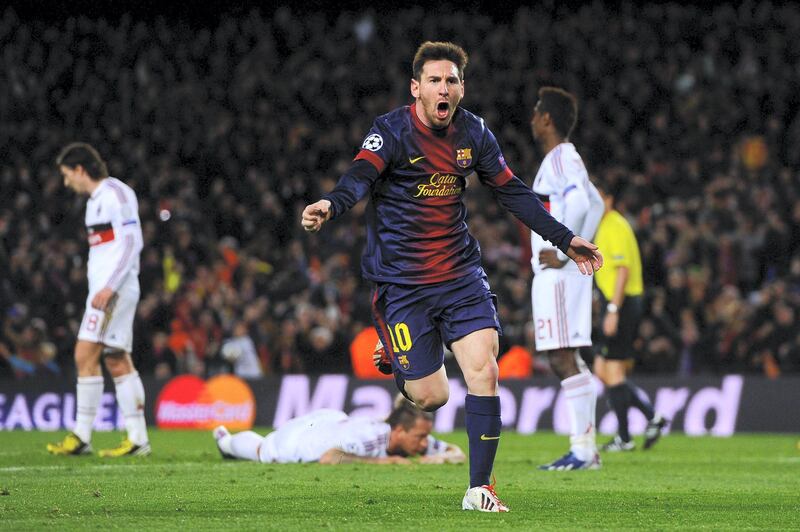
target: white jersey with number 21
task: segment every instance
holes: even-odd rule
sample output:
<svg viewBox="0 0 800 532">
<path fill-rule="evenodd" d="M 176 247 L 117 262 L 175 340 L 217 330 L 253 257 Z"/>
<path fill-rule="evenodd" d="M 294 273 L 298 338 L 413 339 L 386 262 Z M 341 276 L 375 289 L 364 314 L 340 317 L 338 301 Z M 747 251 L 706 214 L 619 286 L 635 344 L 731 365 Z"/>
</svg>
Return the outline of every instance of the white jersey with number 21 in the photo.
<svg viewBox="0 0 800 532">
<path fill-rule="evenodd" d="M 537 351 L 542 351 L 591 345 L 591 315 L 592 277 L 581 275 L 576 264 L 558 250 L 558 257 L 567 263 L 561 268 L 545 268 L 538 256 L 543 249 L 557 249 L 533 231 L 531 237 L 534 278 L 532 289 L 533 316 Z M 579 154 L 572 143 L 560 143 L 546 155 L 534 180 L 533 190 L 554 218 L 564 224 L 574 233 L 589 240 L 593 238 L 604 211 L 603 200 L 589 179 L 588 173 Z"/>
</svg>

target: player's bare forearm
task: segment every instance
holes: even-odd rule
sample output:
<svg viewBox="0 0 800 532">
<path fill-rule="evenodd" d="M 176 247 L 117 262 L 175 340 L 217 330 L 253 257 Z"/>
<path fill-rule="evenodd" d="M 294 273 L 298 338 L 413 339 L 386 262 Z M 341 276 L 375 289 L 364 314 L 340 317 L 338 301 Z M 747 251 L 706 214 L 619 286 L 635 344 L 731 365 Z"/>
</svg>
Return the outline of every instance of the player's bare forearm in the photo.
<svg viewBox="0 0 800 532">
<path fill-rule="evenodd" d="M 616 307 L 616 310 L 607 312 L 604 318 L 602 326 L 605 336 L 610 337 L 616 336 L 619 326 L 619 312 L 622 307 L 625 297 L 624 289 L 629 275 L 629 269 L 625 266 L 619 266 L 616 270 L 617 275 L 615 281 L 614 291 L 610 303 Z"/>
<path fill-rule="evenodd" d="M 322 464 L 334 465 L 352 463 L 394 464 L 410 464 L 409 460 L 405 458 L 397 456 L 377 457 L 363 457 L 349 453 L 337 448 L 333 448 L 325 452 L 320 458 L 319 463 Z"/>
<path fill-rule="evenodd" d="M 114 297 L 115 293 L 113 289 L 109 287 L 105 287 L 98 292 L 93 298 L 91 304 L 93 308 L 103 311 L 106 311 L 110 303 Z"/>
<path fill-rule="evenodd" d="M 539 260 L 541 264 L 544 268 L 549 268 L 558 269 L 562 268 L 568 261 L 562 261 L 558 258 L 558 254 L 556 249 L 543 249 L 539 255 Z"/>
<path fill-rule="evenodd" d="M 591 275 L 602 267 L 603 263 L 603 258 L 601 253 L 597 246 L 586 240 L 578 236 L 574 236 L 571 241 L 569 248 L 566 253 L 578 266 L 580 273 L 587 275 Z"/>
<path fill-rule="evenodd" d="M 603 334 L 607 337 L 612 337 L 616 336 L 618 330 L 619 320 L 619 316 L 618 312 L 608 312 L 605 316 L 602 324 Z"/>
<path fill-rule="evenodd" d="M 614 303 L 620 309 L 625 299 L 625 288 L 629 275 L 629 268 L 625 266 L 619 266 L 617 269 L 617 276 L 615 280 L 615 284 L 614 291 L 611 303 Z"/>
<path fill-rule="evenodd" d="M 457 446 L 449 443 L 447 449 L 440 454 L 420 456 L 419 463 L 424 464 L 458 464 L 463 463 L 466 459 L 465 453 Z"/>
</svg>

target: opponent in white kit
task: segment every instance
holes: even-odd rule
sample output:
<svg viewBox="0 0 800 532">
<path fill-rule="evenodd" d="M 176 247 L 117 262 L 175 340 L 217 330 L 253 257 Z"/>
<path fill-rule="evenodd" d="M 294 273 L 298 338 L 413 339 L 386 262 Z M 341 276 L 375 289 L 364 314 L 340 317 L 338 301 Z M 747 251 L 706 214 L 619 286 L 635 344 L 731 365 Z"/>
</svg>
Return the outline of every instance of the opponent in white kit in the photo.
<svg viewBox="0 0 800 532">
<path fill-rule="evenodd" d="M 140 293 L 138 278 L 140 254 L 143 242 L 136 195 L 131 188 L 117 179 L 109 176 L 106 164 L 94 148 L 86 143 L 74 143 L 65 147 L 55 160 L 63 177 L 65 186 L 80 194 L 88 195 L 85 218 L 89 248 L 88 271 L 89 291 L 74 353 L 78 376 L 77 381 L 76 421 L 74 430 L 58 443 L 46 446 L 50 453 L 64 455 L 91 454 L 92 427 L 103 393 L 104 383 L 100 365 L 101 357 L 114 381 L 118 406 L 123 414 L 128 435 L 117 448 L 100 451 L 100 456 L 148 455 L 150 451 L 144 413 L 145 398 L 143 385 L 130 356 L 133 334 L 133 322 Z"/>
<path fill-rule="evenodd" d="M 266 463 L 318 462 L 324 464 L 334 464 L 354 462 L 387 463 L 410 463 L 407 457 L 420 456 L 421 463 L 462 463 L 465 459 L 465 454 L 458 446 L 439 440 L 430 435 L 433 424 L 433 414 L 421 410 L 400 395 L 386 421 L 360 417 L 351 418 L 343 412 L 331 409 L 320 409 L 290 421 L 265 437 L 248 430 L 232 435 L 222 425 L 212 431 L 219 450 L 224 458 L 249 460 Z"/>
<path fill-rule="evenodd" d="M 592 278 L 581 274 L 575 263 L 536 233 L 531 232 L 532 263 L 534 274 L 532 289 L 533 314 L 537 352 L 546 352 L 553 372 L 560 378 L 570 417 L 571 428 L 570 451 L 561 458 L 539 468 L 547 470 L 595 469 L 601 465 L 596 447 L 595 424 L 596 392 L 591 374 L 579 356 L 577 348 L 591 345 Z M 590 181 L 582 159 L 568 139 L 577 119 L 577 102 L 572 94 L 554 87 L 543 87 L 539 91 L 531 125 L 534 138 L 545 155 L 532 187 L 552 216 L 585 240 L 593 237 L 604 212 L 604 204 L 597 190 Z"/>
</svg>

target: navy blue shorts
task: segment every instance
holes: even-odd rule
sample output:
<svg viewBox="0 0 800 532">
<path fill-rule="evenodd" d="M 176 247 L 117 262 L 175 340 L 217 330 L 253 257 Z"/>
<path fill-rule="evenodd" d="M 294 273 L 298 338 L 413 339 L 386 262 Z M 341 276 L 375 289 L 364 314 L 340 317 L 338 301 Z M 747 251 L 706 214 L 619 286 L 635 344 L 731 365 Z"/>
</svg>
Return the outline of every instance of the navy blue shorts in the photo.
<svg viewBox="0 0 800 532">
<path fill-rule="evenodd" d="M 420 379 L 437 371 L 444 362 L 443 344 L 449 348 L 452 343 L 472 332 L 487 328 L 493 328 L 502 333 L 496 309 L 496 297 L 490 290 L 485 274 L 482 270 L 477 278 L 470 276 L 435 284 L 421 285 L 377 284 L 373 296 L 373 319 L 381 341 L 391 356 L 393 371 L 405 380 Z"/>
</svg>

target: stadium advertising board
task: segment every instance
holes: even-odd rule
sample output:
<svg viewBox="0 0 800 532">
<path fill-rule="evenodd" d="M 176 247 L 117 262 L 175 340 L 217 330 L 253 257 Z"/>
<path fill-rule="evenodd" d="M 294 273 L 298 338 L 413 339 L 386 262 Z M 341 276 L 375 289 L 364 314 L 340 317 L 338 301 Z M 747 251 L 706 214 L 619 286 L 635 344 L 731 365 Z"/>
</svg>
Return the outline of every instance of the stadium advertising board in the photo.
<svg viewBox="0 0 800 532">
<path fill-rule="evenodd" d="M 742 396 L 744 377 L 732 375 L 714 381 L 712 385 L 662 386 L 655 388 L 655 409 L 673 422 L 673 429 L 680 429 L 690 435 L 730 436 L 736 431 Z M 354 415 L 385 416 L 389 411 L 395 389 L 383 384 L 353 385 L 347 377 L 332 375 L 319 377 L 312 388 L 311 378 L 301 375 L 284 377 L 279 394 L 272 424 L 277 428 L 290 419 L 318 408 L 330 408 L 346 410 Z M 564 398 L 557 383 L 531 385 L 531 381 L 506 381 L 499 387 L 503 425 L 506 429 L 528 434 L 541 430 L 553 430 L 568 435 L 570 426 Z M 464 426 L 463 400 L 453 400 L 465 396 L 467 390 L 461 379 L 450 379 L 451 400 L 436 412 L 434 431 L 447 432 Z M 599 401 L 598 426 L 601 433 L 616 434 L 616 417 L 604 408 L 603 401 Z M 630 409 L 630 431 L 637 434 L 644 431 L 647 421 L 640 412 Z M 603 386 L 596 380 L 599 398 L 603 395 Z"/>
<path fill-rule="evenodd" d="M 181 375 L 169 381 L 159 393 L 155 409 L 156 425 L 161 428 L 198 429 L 210 430 L 222 424 L 233 430 L 250 429 L 256 417 L 255 401 L 252 390 L 246 382 L 234 375 L 218 375 L 206 381 L 194 375 Z"/>
<path fill-rule="evenodd" d="M 25 391 L 0 391 L 0 430 L 36 430 L 51 431 L 65 429 L 72 430 L 75 425 L 75 392 L 38 390 L 38 386 L 27 386 Z M 124 430 L 124 419 L 116 404 L 114 393 L 104 392 L 94 424 L 94 431 Z M 7 388 L 14 388 L 10 384 Z"/>
<path fill-rule="evenodd" d="M 392 381 L 361 381 L 342 375 L 305 376 L 295 375 L 246 382 L 230 375 L 220 375 L 206 381 L 194 376 L 180 376 L 168 381 L 144 380 L 148 401 L 146 412 L 149 426 L 206 430 L 222 422 L 235 431 L 253 426 L 280 426 L 288 420 L 317 408 L 336 408 L 357 415 L 382 417 L 387 414 L 396 391 Z M 719 377 L 696 377 L 681 379 L 640 377 L 637 381 L 654 402 L 657 410 L 674 421 L 668 429 L 692 435 L 730 436 L 736 432 L 798 432 L 800 428 L 800 411 L 786 406 L 800 404 L 800 378 L 788 377 L 775 380 L 730 375 Z M 0 382 L 0 430 L 48 430 L 71 429 L 74 423 L 75 398 L 71 380 L 44 380 Z M 564 401 L 557 380 L 543 379 L 501 381 L 500 395 L 504 428 L 528 434 L 547 429 L 567 434 L 568 422 Z M 451 401 L 436 412 L 435 431 L 446 432 L 464 427 L 463 398 L 467 390 L 461 379 L 450 379 Z M 108 382 L 95 424 L 96 431 L 121 429 L 124 423 L 116 406 L 112 385 Z M 609 412 L 600 383 L 597 420 L 600 433 L 615 433 L 615 416 Z M 644 429 L 645 421 L 639 412 L 631 410 L 631 432 L 638 433 Z"/>
</svg>

